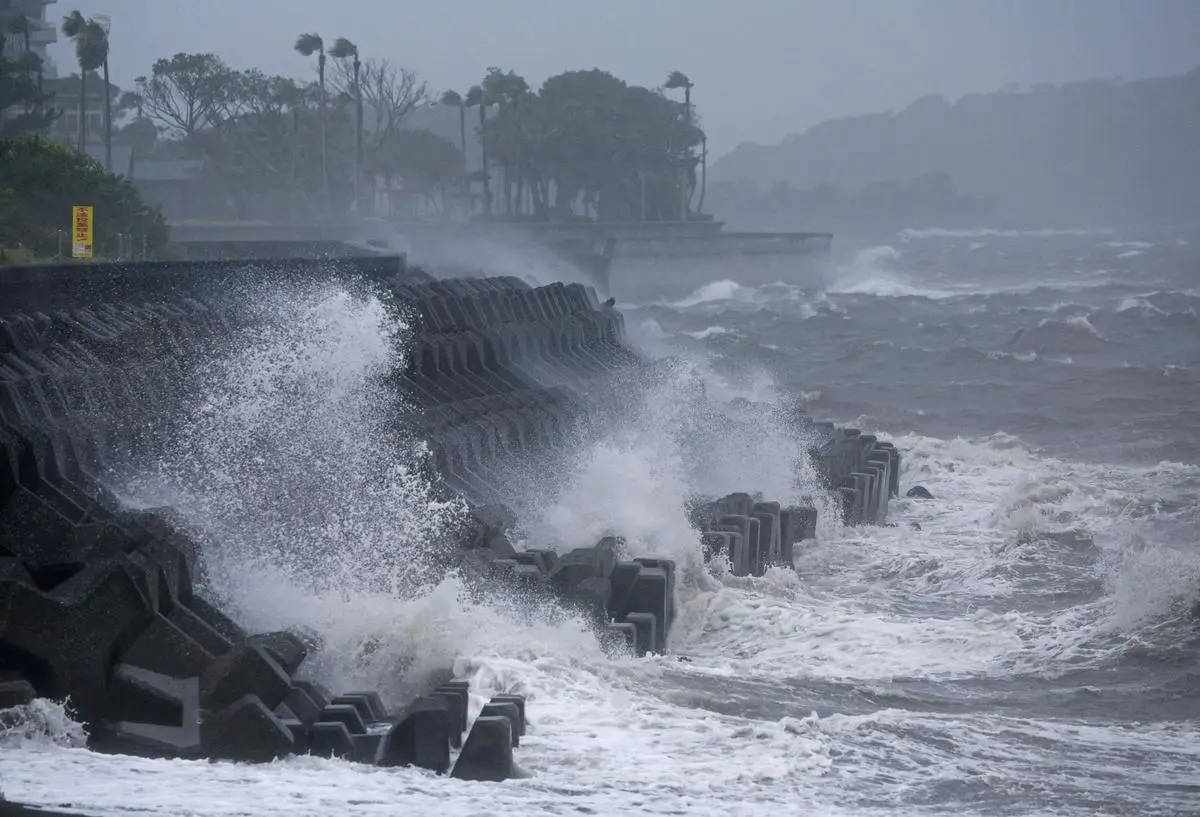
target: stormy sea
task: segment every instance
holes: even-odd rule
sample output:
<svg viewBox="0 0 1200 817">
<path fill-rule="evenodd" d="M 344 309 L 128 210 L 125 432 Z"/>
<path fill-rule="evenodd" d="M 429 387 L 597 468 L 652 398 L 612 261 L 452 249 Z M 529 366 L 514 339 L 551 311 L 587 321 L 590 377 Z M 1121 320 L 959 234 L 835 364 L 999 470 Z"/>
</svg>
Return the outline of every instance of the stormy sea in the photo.
<svg viewBox="0 0 1200 817">
<path fill-rule="evenodd" d="M 634 555 L 666 556 L 679 561 L 678 615 L 667 656 L 610 658 L 581 620 L 517 610 L 503 598 L 467 600 L 455 575 L 429 576 L 420 587 L 387 588 L 383 574 L 364 581 L 362 565 L 412 560 L 453 510 L 433 497 L 421 470 L 378 440 L 375 375 L 403 352 L 403 338 L 380 305 L 339 291 L 310 294 L 276 305 L 280 319 L 211 367 L 200 406 L 179 433 L 179 452 L 129 484 L 132 499 L 176 505 L 212 532 L 213 583 L 247 624 L 260 629 L 303 623 L 324 637 L 312 670 L 336 688 L 374 687 L 401 701 L 416 680 L 446 667 L 479 685 L 528 695 L 529 732 L 516 756 L 522 775 L 503 784 L 462 782 L 411 769 L 382 769 L 304 756 L 265 765 L 147 760 L 88 752 L 80 728 L 59 705 L 39 702 L 0 737 L 0 790 L 10 800 L 97 815 L 634 815 L 1196 815 L 1200 810 L 1200 557 L 1200 234 L 1186 230 L 909 230 L 852 246 L 839 238 L 830 259 L 762 286 L 739 282 L 737 270 L 699 280 L 682 264 L 655 281 L 613 286 L 632 342 L 651 356 L 678 358 L 687 376 L 626 395 L 639 420 L 601 439 L 581 439 L 560 473 L 531 482 L 520 525 L 530 544 L 570 548 L 619 531 Z M 816 539 L 798 546 L 794 568 L 772 568 L 761 578 L 734 577 L 721 562 L 705 565 L 684 508 L 690 496 L 751 489 L 785 502 L 815 491 L 804 449 L 774 408 L 798 403 L 814 415 L 892 439 L 905 456 L 900 491 L 921 484 L 934 498 L 892 500 L 891 527 L 840 528 L 824 513 Z M 346 571 L 333 592 L 306 590 L 303 566 L 264 557 L 249 532 L 268 530 L 273 544 L 319 543 L 324 572 Z M 740 419 L 734 427 L 711 420 L 713 411 Z"/>
</svg>

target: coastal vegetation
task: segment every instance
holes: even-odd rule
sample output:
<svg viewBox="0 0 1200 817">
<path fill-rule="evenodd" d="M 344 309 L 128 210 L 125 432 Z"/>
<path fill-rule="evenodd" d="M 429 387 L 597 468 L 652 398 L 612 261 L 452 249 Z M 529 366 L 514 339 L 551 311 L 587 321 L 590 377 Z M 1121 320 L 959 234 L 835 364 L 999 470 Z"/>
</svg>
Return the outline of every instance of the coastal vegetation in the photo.
<svg viewBox="0 0 1200 817">
<path fill-rule="evenodd" d="M 86 117 L 80 117 L 78 141 L 70 145 L 46 137 L 61 113 L 46 89 L 45 68 L 39 55 L 30 47 L 31 24 L 24 14 L 12 12 L 0 16 L 0 27 L 24 45 L 15 56 L 0 55 L 0 263 L 67 257 L 72 253 L 71 213 L 73 205 L 91 205 L 94 209 L 93 238 L 96 257 L 155 256 L 163 252 L 167 238 L 166 223 L 157 209 L 146 204 L 136 187 L 79 150 L 87 143 Z M 100 23 L 73 12 L 63 22 L 63 32 L 73 39 L 80 67 L 81 100 L 89 78 L 98 69 L 103 70 L 107 86 L 108 33 Z M 110 117 L 105 117 L 106 164 L 111 166 Z"/>
<path fill-rule="evenodd" d="M 112 172 L 112 115 L 111 84 L 109 80 L 109 58 L 110 46 L 107 26 L 101 21 L 85 17 L 76 9 L 64 18 L 61 28 L 64 35 L 73 41 L 77 61 L 80 69 L 79 78 L 80 82 L 78 128 L 78 150 L 84 152 L 88 143 L 88 118 L 86 114 L 88 94 L 88 76 L 99 69 L 103 70 L 104 103 L 102 107 L 105 153 L 105 169 Z"/>
<path fill-rule="evenodd" d="M 21 38 L 25 45 L 18 57 L 10 58 L 0 50 L 0 136 L 8 137 L 45 132 L 58 114 L 50 103 L 52 97 L 43 91 L 44 67 L 42 60 L 30 47 L 31 27 L 25 15 L 0 16 L 0 33 Z"/>
<path fill-rule="evenodd" d="M 366 55 L 348 38 L 305 32 L 295 37 L 291 48 L 313 61 L 311 79 L 268 74 L 254 67 L 232 67 L 216 53 L 179 53 L 158 59 L 123 93 L 108 81 L 110 45 L 106 18 L 88 18 L 73 10 L 62 19 L 61 31 L 73 44 L 79 74 L 54 82 L 64 99 L 42 92 L 43 70 L 36 53 L 27 43 L 21 60 L 0 63 L 0 104 L 11 111 L 3 119 L 4 135 L 46 135 L 100 160 L 104 168 L 153 186 L 152 197 L 172 200 L 175 218 L 299 221 L 373 215 L 548 221 L 577 219 L 675 221 L 698 217 L 704 194 L 705 137 L 691 99 L 693 84 L 682 72 L 671 72 L 661 88 L 638 87 L 600 69 L 566 71 L 535 86 L 515 71 L 492 67 L 469 89 L 436 93 L 415 72 L 376 55 Z M 10 34 L 31 28 L 27 16 L 15 13 L 3 23 Z M 47 150 L 50 145 L 35 141 L 20 150 Z M 70 120 L 54 124 L 70 106 Z M 57 151 L 45 161 L 61 161 Z"/>
<path fill-rule="evenodd" d="M 234 199 L 238 217 L 317 217 L 367 211 L 394 213 L 400 203 L 428 214 L 539 220 L 590 218 L 609 220 L 678 220 L 695 211 L 703 134 L 690 102 L 690 81 L 676 71 L 661 90 L 635 86 L 599 69 L 566 72 L 549 78 L 536 89 L 515 71 L 490 68 L 478 84 L 461 93 L 451 90 L 436 96 L 414 72 L 378 58 L 362 58 L 354 43 L 341 37 L 329 45 L 319 33 L 299 35 L 294 49 L 315 60 L 316 80 L 310 83 L 229 66 L 217 54 L 178 54 L 155 62 L 149 75 L 138 79 L 128 105 L 136 114 L 124 131 L 143 156 L 203 156 L 207 178 Z M 451 136 L 413 125 L 433 107 L 449 108 L 457 119 Z M 667 90 L 684 88 L 684 101 L 669 98 Z"/>
<path fill-rule="evenodd" d="M 157 209 L 146 204 L 133 184 L 108 172 L 95 160 L 65 145 L 37 136 L 27 135 L 0 139 L 0 246 L 7 260 L 18 261 L 71 256 L 71 214 L 73 205 L 87 204 L 93 207 L 94 252 L 97 257 L 157 257 L 164 251 L 168 236 L 166 223 Z"/>
</svg>

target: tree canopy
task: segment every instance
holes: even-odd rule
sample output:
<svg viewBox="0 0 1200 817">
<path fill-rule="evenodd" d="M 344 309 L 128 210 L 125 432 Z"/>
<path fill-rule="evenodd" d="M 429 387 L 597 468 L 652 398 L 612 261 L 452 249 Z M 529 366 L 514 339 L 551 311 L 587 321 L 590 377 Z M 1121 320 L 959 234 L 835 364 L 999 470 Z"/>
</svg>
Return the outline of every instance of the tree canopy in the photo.
<svg viewBox="0 0 1200 817">
<path fill-rule="evenodd" d="M 698 182 L 696 149 L 704 138 L 689 103 L 669 98 L 662 90 L 635 86 L 599 69 L 564 72 L 534 88 L 515 71 L 493 68 L 468 92 L 433 94 L 414 72 L 379 58 L 360 55 L 351 42 L 338 39 L 328 49 L 312 35 L 302 35 L 295 45 L 307 53 L 327 55 L 327 91 L 323 105 L 320 84 L 232 68 L 216 54 L 179 54 L 155 62 L 149 75 L 138 79 L 136 98 L 122 102 L 137 118 L 121 132 L 123 140 L 136 140 L 143 154 L 154 128 L 160 137 L 152 152 L 171 157 L 204 157 L 207 181 L 220 184 L 241 218 L 307 218 L 322 210 L 322 163 L 328 167 L 330 212 L 350 212 L 355 198 L 357 103 L 364 113 L 362 174 L 384 188 L 383 199 L 416 196 L 427 213 L 530 219 L 680 220 Z M 426 113 L 446 105 L 457 109 L 452 126 Z M 672 74 L 665 87 L 691 89 L 685 76 Z M 467 108 L 473 120 L 468 141 Z M 422 119 L 432 130 L 412 126 Z"/>
<path fill-rule="evenodd" d="M 11 58 L 0 49 L 0 136 L 44 133 L 57 117 L 57 111 L 49 104 L 53 96 L 42 91 L 44 67 L 41 57 L 32 50 L 30 41 L 33 29 L 28 17 L 20 12 L 0 13 L 0 37 L 10 35 L 23 41 L 24 47 L 20 54 Z"/>
<path fill-rule="evenodd" d="M 40 58 L 32 52 L 26 52 L 14 60 L 0 55 L 0 136 L 44 133 L 56 118 L 57 112 L 49 103 L 52 97 L 39 89 L 38 78 L 42 69 Z"/>
<path fill-rule="evenodd" d="M 97 255 L 113 256 L 119 251 L 123 242 L 140 250 L 144 246 L 150 255 L 161 254 L 167 242 L 167 227 L 160 213 L 145 203 L 131 182 L 106 172 L 98 162 L 61 144 L 38 137 L 0 139 L 0 246 L 10 249 L 21 247 L 40 257 L 51 257 L 62 247 L 60 233 L 66 233 L 66 247 L 70 246 L 71 215 L 74 204 L 94 206 L 94 241 Z"/>
<path fill-rule="evenodd" d="M 593 215 L 602 220 L 677 220 L 694 184 L 697 159 L 693 149 L 703 141 L 703 132 L 690 119 L 684 106 L 653 90 L 628 84 L 603 70 L 570 71 L 548 78 L 535 93 L 519 75 L 493 68 L 482 82 L 475 102 L 494 106 L 495 114 L 484 126 L 485 147 L 505 171 L 504 213 L 516 215 L 525 211 L 521 203 L 528 200 L 533 216 L 540 219 Z"/>
</svg>

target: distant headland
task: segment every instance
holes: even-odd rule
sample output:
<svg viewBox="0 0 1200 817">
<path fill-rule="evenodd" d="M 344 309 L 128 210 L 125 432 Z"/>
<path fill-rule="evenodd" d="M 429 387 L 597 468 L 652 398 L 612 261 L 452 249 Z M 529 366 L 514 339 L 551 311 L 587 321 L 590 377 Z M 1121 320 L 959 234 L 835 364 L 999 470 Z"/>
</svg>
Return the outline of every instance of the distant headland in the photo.
<svg viewBox="0 0 1200 817">
<path fill-rule="evenodd" d="M 1186 75 L 1133 81 L 1099 79 L 1062 85 L 1040 84 L 1024 90 L 1012 85 L 994 93 L 968 95 L 954 102 L 935 95 L 920 98 L 903 110 L 829 120 L 771 146 L 744 144 L 714 162 L 710 170 L 710 202 L 725 217 L 730 210 L 805 219 L 826 226 L 841 226 L 855 219 L 899 217 L 936 224 L 936 218 L 958 216 L 977 223 L 983 217 L 1072 220 L 1078 223 L 1188 223 L 1200 218 L 1200 118 L 1194 114 L 1200 94 L 1200 67 Z"/>
</svg>

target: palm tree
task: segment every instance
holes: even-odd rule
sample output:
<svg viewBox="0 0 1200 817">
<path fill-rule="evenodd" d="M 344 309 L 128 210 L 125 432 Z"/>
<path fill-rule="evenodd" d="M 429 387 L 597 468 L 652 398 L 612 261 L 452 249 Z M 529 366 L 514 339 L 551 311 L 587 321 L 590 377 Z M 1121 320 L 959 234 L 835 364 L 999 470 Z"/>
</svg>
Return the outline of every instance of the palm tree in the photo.
<svg viewBox="0 0 1200 817">
<path fill-rule="evenodd" d="M 458 108 L 460 115 L 460 149 L 463 154 L 465 161 L 466 155 L 466 137 L 465 114 L 466 105 L 463 96 L 456 91 L 450 90 L 444 93 L 441 98 L 441 103 L 445 105 Z"/>
<path fill-rule="evenodd" d="M 481 155 L 481 170 L 484 193 L 485 215 L 490 217 L 492 200 L 488 170 L 488 160 L 485 135 L 486 123 L 486 109 L 488 101 L 481 86 L 475 85 L 470 88 L 464 101 L 464 107 L 479 107 Z"/>
<path fill-rule="evenodd" d="M 693 84 L 685 74 L 677 70 L 670 72 L 664 88 L 673 90 L 683 88 L 685 96 L 685 122 L 689 127 L 692 123 L 691 91 Z M 681 207 L 681 220 L 687 220 L 688 214 L 688 204 L 690 196 L 689 186 L 686 182 L 682 184 Z M 702 172 L 706 177 L 706 168 Z"/>
<path fill-rule="evenodd" d="M 321 147 L 322 161 L 322 176 L 324 207 L 327 215 L 330 202 L 328 166 L 327 110 L 326 87 L 326 54 L 323 40 L 318 34 L 312 33 L 299 35 L 296 41 L 294 47 L 297 52 L 306 57 L 310 57 L 314 54 L 318 54 L 318 67 L 320 98 Z"/>
<path fill-rule="evenodd" d="M 301 109 L 304 103 L 304 91 L 293 79 L 285 79 L 280 82 L 276 89 L 276 95 L 279 102 L 290 111 L 289 168 L 289 189 L 291 193 L 290 200 L 290 215 L 294 218 L 296 213 L 295 206 L 299 197 L 298 181 L 298 152 L 300 128 L 300 117 Z"/>
<path fill-rule="evenodd" d="M 112 107 L 109 63 L 110 45 L 109 30 L 106 17 L 104 23 L 94 20 L 89 20 L 89 28 L 97 43 L 97 47 L 103 53 L 103 75 L 105 103 L 103 113 L 103 125 L 105 132 L 105 170 L 112 173 Z"/>
<path fill-rule="evenodd" d="M 81 153 L 86 151 L 87 139 L 87 74 L 104 66 L 107 60 L 107 38 L 102 27 L 96 21 L 85 19 L 79 11 L 75 10 L 64 18 L 61 29 L 64 35 L 74 41 L 77 60 L 80 67 L 80 87 L 78 149 Z"/>
<path fill-rule="evenodd" d="M 685 93 L 685 117 L 688 124 L 691 124 L 692 119 L 691 110 L 691 90 L 694 85 L 686 75 L 679 71 L 672 71 L 669 75 L 664 88 L 672 90 L 683 88 Z"/>
<path fill-rule="evenodd" d="M 144 98 L 142 94 L 134 91 L 127 91 L 122 93 L 118 100 L 117 107 L 119 114 L 129 110 L 135 110 L 137 114 L 135 118 L 139 120 L 144 118 Z M 146 77 L 139 77 L 134 79 L 139 86 L 145 82 Z"/>
<path fill-rule="evenodd" d="M 463 96 L 456 91 L 448 90 L 441 96 L 441 103 L 445 105 L 458 108 L 460 119 L 460 148 L 464 162 L 464 174 L 466 167 L 466 134 L 465 115 L 466 105 Z M 467 197 L 468 211 L 470 211 L 469 202 L 470 185 L 469 176 L 464 175 L 464 193 Z"/>
<path fill-rule="evenodd" d="M 361 195 L 360 188 L 363 171 L 363 94 L 360 80 L 362 68 L 358 46 L 345 38 L 338 38 L 329 52 L 329 56 L 338 59 L 352 58 L 353 80 L 353 86 L 356 108 L 356 143 L 354 197 L 354 212 L 358 211 L 361 205 Z"/>
<path fill-rule="evenodd" d="M 505 123 L 515 134 L 519 129 L 520 104 L 528 93 L 528 84 L 523 78 L 511 71 L 503 72 L 498 68 L 490 68 L 482 84 L 483 96 L 487 103 L 497 104 L 497 118 L 500 123 Z M 511 151 L 502 149 L 501 160 L 504 206 L 505 217 L 511 217 L 514 213 L 514 196 L 520 187 L 519 179 L 514 178 Z"/>
</svg>

